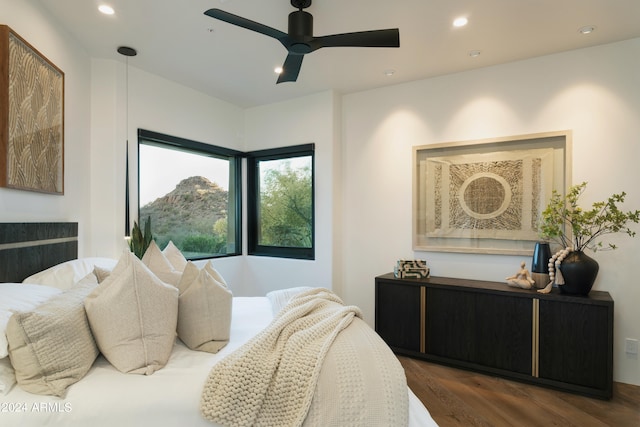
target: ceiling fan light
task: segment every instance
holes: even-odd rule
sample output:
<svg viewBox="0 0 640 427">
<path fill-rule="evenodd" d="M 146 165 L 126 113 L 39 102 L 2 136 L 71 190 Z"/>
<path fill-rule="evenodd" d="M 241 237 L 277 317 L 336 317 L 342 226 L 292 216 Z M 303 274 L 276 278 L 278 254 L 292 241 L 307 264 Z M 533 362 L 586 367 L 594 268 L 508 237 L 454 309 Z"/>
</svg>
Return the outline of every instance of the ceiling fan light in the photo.
<svg viewBox="0 0 640 427">
<path fill-rule="evenodd" d="M 278 66 L 274 68 L 274 72 L 277 74 L 281 74 L 283 72 L 283 68 L 279 66 Z"/>
</svg>

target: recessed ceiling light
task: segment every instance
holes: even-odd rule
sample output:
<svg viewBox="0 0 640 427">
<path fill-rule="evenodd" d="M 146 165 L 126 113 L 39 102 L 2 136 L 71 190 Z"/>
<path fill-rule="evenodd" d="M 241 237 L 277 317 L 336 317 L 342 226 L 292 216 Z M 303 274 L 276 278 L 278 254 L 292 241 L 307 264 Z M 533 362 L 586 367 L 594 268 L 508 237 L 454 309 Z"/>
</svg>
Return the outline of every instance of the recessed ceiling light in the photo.
<svg viewBox="0 0 640 427">
<path fill-rule="evenodd" d="M 469 56 L 473 58 L 477 57 L 481 55 L 481 51 L 479 50 L 471 50 L 473 51 L 469 51 Z"/>
<path fill-rule="evenodd" d="M 281 74 L 283 72 L 283 68 L 279 66 L 274 68 L 274 72 L 277 74 Z"/>
<path fill-rule="evenodd" d="M 582 34 L 589 34 L 595 31 L 596 27 L 591 25 L 589 26 L 584 26 L 580 28 L 579 28 L 578 32 Z"/>
<path fill-rule="evenodd" d="M 456 27 L 462 27 L 468 24 L 468 19 L 465 17 L 457 17 L 453 22 L 453 26 Z"/>
<path fill-rule="evenodd" d="M 103 4 L 99 6 L 98 9 L 101 13 L 108 15 L 112 15 L 116 12 L 114 10 L 111 6 Z"/>
<path fill-rule="evenodd" d="M 394 69 L 388 69 L 383 72 L 385 76 L 390 77 L 394 75 L 395 71 Z"/>
</svg>

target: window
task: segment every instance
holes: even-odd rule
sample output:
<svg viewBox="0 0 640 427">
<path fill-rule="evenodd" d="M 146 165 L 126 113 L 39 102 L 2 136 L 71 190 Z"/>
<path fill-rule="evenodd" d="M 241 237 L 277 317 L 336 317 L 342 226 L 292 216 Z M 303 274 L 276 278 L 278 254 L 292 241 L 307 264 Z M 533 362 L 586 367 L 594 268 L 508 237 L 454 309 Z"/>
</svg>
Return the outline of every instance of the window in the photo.
<svg viewBox="0 0 640 427">
<path fill-rule="evenodd" d="M 150 217 L 152 236 L 162 250 L 170 240 L 180 249 L 187 259 L 198 259 L 241 254 L 240 199 L 240 169 L 242 153 L 233 150 L 139 129 L 138 135 L 139 183 L 139 216 L 141 228 Z"/>
<path fill-rule="evenodd" d="M 247 154 L 248 228 L 248 254 L 253 255 L 275 256 L 304 259 L 314 259 L 314 144 L 297 146 L 251 152 Z"/>
</svg>

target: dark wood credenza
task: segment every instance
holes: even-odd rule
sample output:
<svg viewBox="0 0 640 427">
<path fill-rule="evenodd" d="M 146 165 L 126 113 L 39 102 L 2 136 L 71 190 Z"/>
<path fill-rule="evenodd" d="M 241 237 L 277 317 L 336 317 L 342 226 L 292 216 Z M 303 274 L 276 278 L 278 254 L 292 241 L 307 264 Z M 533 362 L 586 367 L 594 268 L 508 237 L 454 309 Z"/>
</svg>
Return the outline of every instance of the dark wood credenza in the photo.
<svg viewBox="0 0 640 427">
<path fill-rule="evenodd" d="M 612 394 L 613 336 L 613 301 L 608 292 L 593 291 L 587 296 L 563 295 L 556 288 L 549 294 L 509 287 L 505 283 L 438 277 L 423 279 L 397 279 L 390 273 L 375 278 L 375 330 L 396 353 L 452 366 L 481 372 L 602 399 L 610 399 Z"/>
</svg>

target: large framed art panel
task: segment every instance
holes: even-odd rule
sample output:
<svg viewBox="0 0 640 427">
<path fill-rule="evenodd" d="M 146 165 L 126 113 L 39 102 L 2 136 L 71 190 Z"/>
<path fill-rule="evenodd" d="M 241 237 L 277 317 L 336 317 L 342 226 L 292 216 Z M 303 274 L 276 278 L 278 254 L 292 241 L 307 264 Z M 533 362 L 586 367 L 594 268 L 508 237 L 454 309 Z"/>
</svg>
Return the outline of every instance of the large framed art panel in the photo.
<svg viewBox="0 0 640 427">
<path fill-rule="evenodd" d="M 21 37 L 5 25 L 0 25 L 0 187 L 4 187 L 56 194 L 64 194 L 64 73 Z"/>
<path fill-rule="evenodd" d="M 413 250 L 529 255 L 533 252 L 534 242 L 538 240 L 538 220 L 554 189 L 563 195 L 570 184 L 571 131 L 562 131 L 482 140 L 453 142 L 414 147 Z"/>
</svg>

